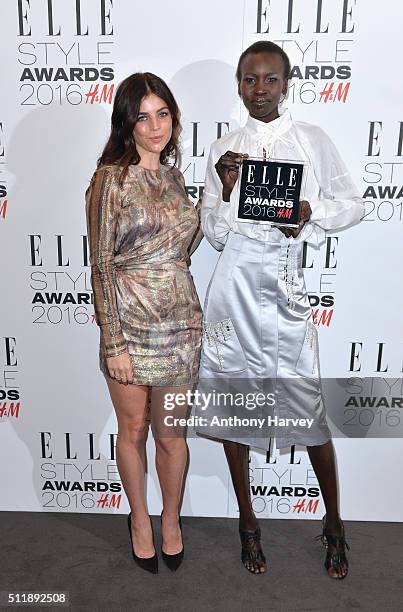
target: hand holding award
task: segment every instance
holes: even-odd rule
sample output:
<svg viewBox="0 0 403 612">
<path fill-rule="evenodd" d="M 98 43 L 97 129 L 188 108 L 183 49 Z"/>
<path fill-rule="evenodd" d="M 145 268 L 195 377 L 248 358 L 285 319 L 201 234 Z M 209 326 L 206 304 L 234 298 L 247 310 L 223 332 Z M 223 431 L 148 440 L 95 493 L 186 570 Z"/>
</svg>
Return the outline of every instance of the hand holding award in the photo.
<svg viewBox="0 0 403 612">
<path fill-rule="evenodd" d="M 240 166 L 243 160 L 248 158 L 248 154 L 236 153 L 228 150 L 224 155 L 221 156 L 215 165 L 215 168 L 223 186 L 222 193 L 222 197 L 223 201 L 229 202 L 232 191 L 235 184 L 238 179 Z"/>
<path fill-rule="evenodd" d="M 300 160 L 286 160 L 259 158 L 250 158 L 242 163 L 239 192 L 238 222 L 275 225 L 280 228 L 293 228 L 294 232 L 285 233 L 290 236 L 298 233 L 302 226 L 301 221 L 309 220 L 310 212 L 306 206 L 302 213 L 300 198 L 303 189 L 307 162 Z"/>
<path fill-rule="evenodd" d="M 308 201 L 302 200 L 300 203 L 300 208 L 299 223 L 297 228 L 279 227 L 280 231 L 287 237 L 292 237 L 296 238 L 298 236 L 306 222 L 308 222 L 310 218 L 312 213 L 310 205 Z"/>
</svg>

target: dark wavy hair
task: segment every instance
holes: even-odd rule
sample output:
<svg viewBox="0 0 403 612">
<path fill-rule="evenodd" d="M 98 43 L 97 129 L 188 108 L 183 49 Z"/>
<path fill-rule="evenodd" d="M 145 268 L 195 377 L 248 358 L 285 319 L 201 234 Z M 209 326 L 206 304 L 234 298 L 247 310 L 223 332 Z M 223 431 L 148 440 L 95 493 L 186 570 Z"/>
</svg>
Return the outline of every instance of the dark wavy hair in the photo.
<svg viewBox="0 0 403 612">
<path fill-rule="evenodd" d="M 121 82 L 116 91 L 111 119 L 111 130 L 109 138 L 98 161 L 98 166 L 109 164 L 115 164 L 123 167 L 119 181 L 123 182 L 129 166 L 139 164 L 140 156 L 136 148 L 133 132 L 139 113 L 142 99 L 149 94 L 154 94 L 162 99 L 169 109 L 172 119 L 172 134 L 169 141 L 160 154 L 160 163 L 165 164 L 173 158 L 173 165 L 177 164 L 179 156 L 179 137 L 181 129 L 179 108 L 171 91 L 165 82 L 159 77 L 149 72 L 143 73 L 134 73 Z"/>
<path fill-rule="evenodd" d="M 291 70 L 291 67 L 289 57 L 281 47 L 271 41 L 262 40 L 254 43 L 244 50 L 239 59 L 236 72 L 236 77 L 239 85 L 241 80 L 242 72 L 242 63 L 246 56 L 250 54 L 265 53 L 274 53 L 280 55 L 283 61 L 284 67 L 284 79 L 289 79 Z"/>
</svg>

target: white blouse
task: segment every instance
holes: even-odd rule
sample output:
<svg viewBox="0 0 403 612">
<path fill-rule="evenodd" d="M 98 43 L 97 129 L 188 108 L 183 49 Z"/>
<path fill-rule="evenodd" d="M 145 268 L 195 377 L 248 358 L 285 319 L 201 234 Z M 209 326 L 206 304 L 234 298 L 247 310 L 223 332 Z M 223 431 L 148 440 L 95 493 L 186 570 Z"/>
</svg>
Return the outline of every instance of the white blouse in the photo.
<svg viewBox="0 0 403 612">
<path fill-rule="evenodd" d="M 325 238 L 325 230 L 335 230 L 358 222 L 364 214 L 364 204 L 334 144 L 320 127 L 303 122 L 293 121 L 289 112 L 285 111 L 280 117 L 266 124 L 249 116 L 245 126 L 223 136 L 212 144 L 208 161 L 201 214 L 203 232 L 211 244 L 218 250 L 222 250 L 230 230 L 259 240 L 280 242 L 285 240 L 299 242 L 305 241 L 318 246 Z M 265 149 L 267 156 L 283 160 L 299 160 L 308 162 L 308 168 L 300 198 L 309 202 L 312 212 L 310 220 L 303 228 L 297 238 L 286 238 L 278 228 L 256 222 L 237 222 L 237 215 L 239 192 L 239 179 L 235 185 L 228 203 L 222 200 L 222 184 L 214 167 L 219 158 L 228 150 L 238 153 L 244 153 L 254 157 L 263 157 Z"/>
</svg>

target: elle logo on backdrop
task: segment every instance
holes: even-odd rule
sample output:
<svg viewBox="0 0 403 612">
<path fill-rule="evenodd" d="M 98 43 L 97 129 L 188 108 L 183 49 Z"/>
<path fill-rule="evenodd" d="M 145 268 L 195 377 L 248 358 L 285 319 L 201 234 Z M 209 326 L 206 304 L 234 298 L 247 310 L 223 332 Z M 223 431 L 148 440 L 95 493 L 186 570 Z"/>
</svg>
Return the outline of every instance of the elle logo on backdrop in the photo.
<svg viewBox="0 0 403 612">
<path fill-rule="evenodd" d="M 15 337 L 5 336 L 0 343 L 0 347 L 2 346 L 4 351 L 3 366 L 0 370 L 0 420 L 8 417 L 19 418 L 21 405 L 20 401 L 15 401 L 20 399 L 19 385 L 17 384 L 18 366 L 16 339 Z M 0 352 L 1 357 L 2 351 Z"/>
<path fill-rule="evenodd" d="M 29 237 L 30 253 L 30 266 L 35 269 L 31 272 L 29 286 L 34 292 L 31 302 L 32 320 L 33 324 L 70 325 L 80 325 L 91 324 L 95 322 L 93 303 L 93 295 L 90 279 L 89 264 L 88 238 L 85 234 L 73 239 L 60 234 L 51 237 L 33 233 Z M 77 261 L 81 262 L 80 266 Z"/>
<path fill-rule="evenodd" d="M 40 475 L 41 483 L 39 492 L 43 507 L 56 511 L 112 511 L 120 508 L 122 497 L 122 488 L 115 460 L 116 434 L 105 435 L 105 442 L 106 454 L 101 453 L 99 445 L 99 435 L 94 433 L 79 434 L 75 435 L 69 432 L 62 432 L 40 431 Z"/>
<path fill-rule="evenodd" d="M 74 33 L 75 36 L 89 36 L 89 26 L 82 23 L 82 5 L 86 4 L 89 8 L 92 15 L 95 11 L 94 2 L 93 0 L 82 2 L 82 0 L 72 0 L 69 2 L 64 2 L 65 5 L 70 5 L 71 10 L 74 14 L 75 18 L 76 29 Z M 46 36 L 60 36 L 62 33 L 62 27 L 59 23 L 55 23 L 54 10 L 54 4 L 53 0 L 43 0 L 39 4 L 44 20 L 47 24 Z M 31 7 L 29 0 L 18 0 L 18 14 L 19 36 L 32 36 L 31 14 L 30 16 Z M 111 24 L 111 9 L 113 6 L 113 0 L 99 0 L 98 4 L 99 8 L 101 29 L 99 34 L 103 36 L 108 36 L 113 35 L 113 27 Z"/>
<path fill-rule="evenodd" d="M 270 40 L 281 46 L 291 59 L 291 82 L 288 89 L 287 100 L 288 105 L 296 103 L 310 105 L 314 103 L 345 104 L 348 100 L 352 75 L 353 48 L 355 43 L 356 23 L 356 0 L 280 0 L 257 0 L 246 4 L 246 19 L 249 24 L 249 31 L 253 32 L 253 41 L 269 36 Z"/>
<path fill-rule="evenodd" d="M 20 77 L 21 106 L 34 106 L 94 104 L 112 104 L 114 89 L 114 70 L 112 56 L 114 48 L 114 29 L 112 21 L 113 0 L 67 0 L 60 2 L 53 0 L 18 0 L 17 6 L 18 16 L 18 48 L 17 60 L 23 67 Z M 37 40 L 43 36 L 47 40 Z M 85 83 L 91 83 L 88 89 Z"/>
<path fill-rule="evenodd" d="M 402 203 L 403 193 L 403 166 L 402 162 L 403 152 L 403 121 L 396 121 L 370 120 L 369 125 L 367 150 L 365 157 L 362 179 L 365 185 L 362 196 L 366 205 L 366 210 L 363 220 L 367 222 L 396 223 L 401 223 L 403 216 L 403 207 Z"/>
</svg>

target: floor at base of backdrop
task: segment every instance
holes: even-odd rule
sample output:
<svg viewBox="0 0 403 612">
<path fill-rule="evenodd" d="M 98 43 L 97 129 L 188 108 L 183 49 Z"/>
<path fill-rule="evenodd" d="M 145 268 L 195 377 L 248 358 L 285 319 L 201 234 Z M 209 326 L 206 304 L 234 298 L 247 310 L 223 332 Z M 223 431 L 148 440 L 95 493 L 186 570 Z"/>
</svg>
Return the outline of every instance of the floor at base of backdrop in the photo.
<svg viewBox="0 0 403 612">
<path fill-rule="evenodd" d="M 241 564 L 236 519 L 183 517 L 185 560 L 176 573 L 171 573 L 161 560 L 159 575 L 147 574 L 135 565 L 131 556 L 126 516 L 115 515 L 52 513 L 0 512 L 1 559 L 0 591 L 69 591 L 70 609 L 111 612 L 120 611 L 180 611 L 209 610 L 229 612 L 246 611 L 322 611 L 329 610 L 402 611 L 403 587 L 403 523 L 383 523 L 345 522 L 349 547 L 350 573 L 345 581 L 333 581 L 327 577 L 323 564 L 324 550 L 314 536 L 320 533 L 320 521 L 276 520 L 261 520 L 262 539 L 268 563 L 268 572 L 261 576 L 250 575 Z M 160 547 L 160 532 L 159 517 L 153 517 L 156 546 Z"/>
</svg>

